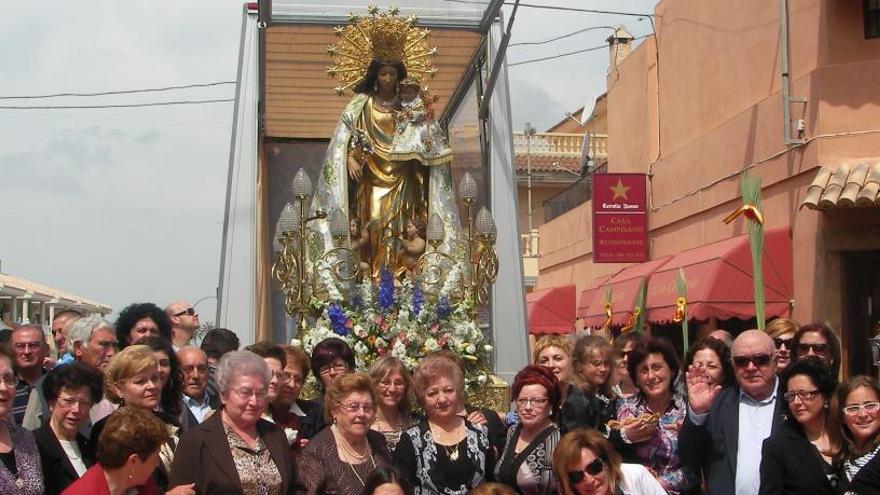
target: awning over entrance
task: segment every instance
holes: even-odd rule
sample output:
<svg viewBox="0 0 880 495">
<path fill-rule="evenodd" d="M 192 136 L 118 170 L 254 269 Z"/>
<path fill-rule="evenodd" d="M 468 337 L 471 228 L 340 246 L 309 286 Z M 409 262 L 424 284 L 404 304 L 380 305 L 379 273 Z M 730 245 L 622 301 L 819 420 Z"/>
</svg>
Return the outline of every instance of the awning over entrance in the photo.
<svg viewBox="0 0 880 495">
<path fill-rule="evenodd" d="M 568 285 L 567 286 L 545 289 L 532 292 L 526 295 L 528 322 L 528 331 L 532 334 L 565 334 L 573 332 L 576 315 L 575 309 L 576 295 L 576 285 Z"/>
<path fill-rule="evenodd" d="M 670 255 L 658 259 L 630 266 L 620 271 L 598 289 L 585 316 L 585 324 L 592 327 L 601 327 L 606 319 L 606 314 L 604 306 L 606 292 L 611 286 L 612 296 L 612 320 L 610 326 L 621 326 L 628 321 L 634 309 L 640 282 L 648 277 L 672 258 Z"/>
<path fill-rule="evenodd" d="M 597 277 L 591 282 L 581 291 L 577 308 L 577 318 L 584 318 L 587 316 L 591 303 L 598 294 L 601 294 L 599 289 L 609 281 L 612 275 L 604 275 L 606 276 Z"/>
<path fill-rule="evenodd" d="M 872 164 L 861 163 L 856 165 L 842 164 L 835 169 L 827 166 L 821 166 L 809 188 L 801 205 L 814 209 L 819 209 L 880 206 L 880 163 Z"/>
<path fill-rule="evenodd" d="M 690 319 L 705 320 L 711 317 L 721 319 L 737 318 L 746 319 L 755 317 L 751 253 L 747 234 L 681 252 L 650 276 L 647 297 L 647 321 L 654 323 L 672 321 L 677 295 L 675 278 L 680 267 L 684 272 L 687 285 L 687 314 Z M 787 227 L 765 230 L 763 269 L 765 292 L 765 312 L 767 317 L 789 315 L 792 290 L 792 274 L 791 241 Z"/>
</svg>

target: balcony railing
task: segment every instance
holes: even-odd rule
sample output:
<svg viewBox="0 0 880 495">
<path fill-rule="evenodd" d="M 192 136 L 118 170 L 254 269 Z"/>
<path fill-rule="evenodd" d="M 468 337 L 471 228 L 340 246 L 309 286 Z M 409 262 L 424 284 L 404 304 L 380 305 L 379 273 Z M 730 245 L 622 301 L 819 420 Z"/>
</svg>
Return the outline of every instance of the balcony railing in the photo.
<svg viewBox="0 0 880 495">
<path fill-rule="evenodd" d="M 582 153 L 584 134 L 537 133 L 532 136 L 531 143 L 531 153 L 553 156 L 576 156 L 580 157 Z M 590 140 L 589 155 L 591 159 L 607 158 L 607 134 L 592 134 Z M 528 152 L 528 140 L 525 134 L 521 132 L 514 132 L 514 150 L 516 154 L 524 154 Z"/>
<path fill-rule="evenodd" d="M 537 257 L 539 253 L 539 237 L 537 229 L 533 229 L 530 233 L 522 234 L 521 237 L 521 253 L 522 257 Z"/>
</svg>

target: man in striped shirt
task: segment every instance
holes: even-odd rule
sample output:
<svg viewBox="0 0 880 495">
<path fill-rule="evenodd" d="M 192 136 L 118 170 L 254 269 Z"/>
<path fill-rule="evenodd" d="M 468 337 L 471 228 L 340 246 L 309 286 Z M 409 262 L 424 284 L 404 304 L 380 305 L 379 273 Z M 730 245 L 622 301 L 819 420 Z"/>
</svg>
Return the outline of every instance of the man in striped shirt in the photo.
<svg viewBox="0 0 880 495">
<path fill-rule="evenodd" d="M 16 327 L 13 331 L 10 343 L 10 347 L 14 353 L 16 363 L 18 383 L 16 389 L 13 405 L 13 417 L 16 424 L 21 425 L 31 391 L 37 382 L 47 371 L 43 366 L 44 360 L 48 353 L 48 345 L 41 327 L 37 325 L 26 324 Z"/>
</svg>

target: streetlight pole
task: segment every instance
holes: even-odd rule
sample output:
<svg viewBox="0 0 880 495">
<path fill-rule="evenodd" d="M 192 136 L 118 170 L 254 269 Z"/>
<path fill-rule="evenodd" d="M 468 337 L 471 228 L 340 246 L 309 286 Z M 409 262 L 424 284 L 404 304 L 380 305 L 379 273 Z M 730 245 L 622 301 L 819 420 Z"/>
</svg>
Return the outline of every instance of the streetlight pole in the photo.
<svg viewBox="0 0 880 495">
<path fill-rule="evenodd" d="M 531 141 L 536 132 L 535 128 L 531 122 L 527 122 L 523 130 L 527 140 L 527 196 L 528 218 L 529 244 L 529 249 L 530 255 L 532 248 L 533 213 L 532 202 L 532 189 L 531 158 Z"/>
</svg>

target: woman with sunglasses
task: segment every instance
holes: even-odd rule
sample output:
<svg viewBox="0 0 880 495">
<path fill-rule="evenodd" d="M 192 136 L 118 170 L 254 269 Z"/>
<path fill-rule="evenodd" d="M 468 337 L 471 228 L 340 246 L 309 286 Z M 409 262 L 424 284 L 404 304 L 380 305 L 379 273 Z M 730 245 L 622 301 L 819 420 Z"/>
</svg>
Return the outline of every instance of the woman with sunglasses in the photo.
<svg viewBox="0 0 880 495">
<path fill-rule="evenodd" d="M 561 495 L 663 495 L 667 493 L 658 482 L 644 466 L 637 464 L 623 464 L 621 458 L 605 437 L 593 429 L 579 428 L 563 436 L 556 448 L 553 458 L 553 468 L 558 480 Z"/>
<path fill-rule="evenodd" d="M 793 338 L 797 331 L 799 326 L 797 322 L 793 320 L 785 318 L 776 318 L 767 324 L 765 331 L 774 341 L 774 345 L 776 349 L 776 372 L 778 376 L 781 376 L 791 362 L 793 357 Z"/>
<path fill-rule="evenodd" d="M 639 390 L 637 394 L 619 401 L 616 415 L 622 440 L 633 445 L 635 458 L 653 472 L 664 489 L 671 495 L 688 493 L 699 485 L 699 471 L 688 466 L 683 466 L 679 454 L 679 430 L 687 412 L 687 401 L 683 394 L 676 391 L 675 380 L 679 371 L 679 362 L 675 348 L 667 339 L 646 336 L 633 350 L 629 358 L 628 370 Z"/>
<path fill-rule="evenodd" d="M 831 370 L 833 376 L 838 377 L 841 359 L 841 349 L 839 340 L 831 328 L 822 323 L 811 323 L 801 327 L 794 336 L 792 342 L 793 349 L 796 355 L 796 360 L 809 356 L 817 357 L 822 362 Z"/>
<path fill-rule="evenodd" d="M 559 428 L 551 420 L 560 402 L 557 379 L 550 369 L 542 366 L 530 365 L 519 372 L 516 376 L 511 390 L 519 420 L 518 424 L 511 427 L 508 431 L 506 443 L 495 469 L 495 479 L 516 489 L 517 493 L 531 495 L 546 495 L 557 493 L 557 483 L 552 471 L 552 456 L 560 437 Z"/>
<path fill-rule="evenodd" d="M 841 465 L 845 485 L 840 492 L 860 494 L 880 493 L 880 384 L 872 377 L 860 375 L 851 378 L 839 387 L 831 405 L 830 414 L 837 420 L 840 427 L 840 450 L 836 458 Z"/>
<path fill-rule="evenodd" d="M 837 384 L 829 370 L 815 358 L 805 358 L 791 365 L 781 379 L 781 395 L 787 407 L 789 419 L 780 426 L 763 444 L 760 471 L 760 495 L 803 494 L 834 495 L 839 485 L 839 479 L 833 464 L 833 456 L 838 450 L 836 438 L 828 408 Z"/>
<path fill-rule="evenodd" d="M 620 335 L 614 341 L 613 345 L 615 356 L 615 367 L 612 379 L 614 392 L 618 397 L 623 398 L 629 397 L 635 395 L 639 390 L 634 383 L 633 377 L 630 376 L 628 369 L 628 359 L 636 345 L 642 340 L 642 334 L 635 332 L 629 332 Z"/>
</svg>

